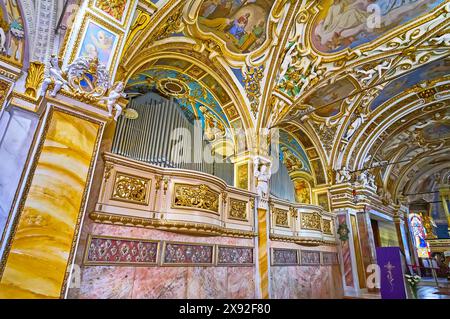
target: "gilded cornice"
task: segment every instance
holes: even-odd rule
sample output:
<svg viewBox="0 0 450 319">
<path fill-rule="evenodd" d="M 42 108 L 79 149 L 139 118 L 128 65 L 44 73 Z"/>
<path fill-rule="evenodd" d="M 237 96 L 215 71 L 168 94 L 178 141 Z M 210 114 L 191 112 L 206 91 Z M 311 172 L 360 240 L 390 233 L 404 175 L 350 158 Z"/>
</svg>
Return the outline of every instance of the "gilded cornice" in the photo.
<svg viewBox="0 0 450 319">
<path fill-rule="evenodd" d="M 253 238 L 258 235 L 254 232 L 230 229 L 223 227 L 198 223 L 181 222 L 160 220 L 156 219 L 136 217 L 121 215 L 93 212 L 89 214 L 90 219 L 97 223 L 117 225 L 137 227 L 149 228 L 173 232 L 200 235 L 233 237 L 244 238 Z"/>
</svg>

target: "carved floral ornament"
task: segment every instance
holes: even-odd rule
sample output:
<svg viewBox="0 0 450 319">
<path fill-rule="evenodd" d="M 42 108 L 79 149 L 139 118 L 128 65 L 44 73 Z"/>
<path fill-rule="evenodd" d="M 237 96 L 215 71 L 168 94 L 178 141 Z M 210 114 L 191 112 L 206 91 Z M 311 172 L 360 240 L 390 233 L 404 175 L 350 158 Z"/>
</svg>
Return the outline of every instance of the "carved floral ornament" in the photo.
<svg viewBox="0 0 450 319">
<path fill-rule="evenodd" d="M 321 223 L 322 219 L 320 214 L 319 214 L 315 212 L 313 213 L 301 213 L 301 227 L 302 229 L 315 230 L 321 231 L 322 229 Z"/>
<path fill-rule="evenodd" d="M 120 173 L 117 173 L 115 179 L 113 190 L 112 199 L 117 200 L 130 202 L 142 205 L 147 205 L 149 198 L 149 185 L 151 184 L 151 180 L 142 178 Z"/>
<path fill-rule="evenodd" d="M 232 219 L 247 221 L 248 220 L 247 213 L 247 202 L 245 201 L 234 199 L 235 198 L 230 198 L 229 203 L 230 206 L 229 211 L 229 218 Z"/>
<path fill-rule="evenodd" d="M 218 214 L 219 210 L 219 193 L 213 190 L 206 185 L 202 184 L 197 186 L 184 184 L 174 184 L 174 195 L 172 205 L 175 208 L 195 208 L 213 212 Z"/>
</svg>

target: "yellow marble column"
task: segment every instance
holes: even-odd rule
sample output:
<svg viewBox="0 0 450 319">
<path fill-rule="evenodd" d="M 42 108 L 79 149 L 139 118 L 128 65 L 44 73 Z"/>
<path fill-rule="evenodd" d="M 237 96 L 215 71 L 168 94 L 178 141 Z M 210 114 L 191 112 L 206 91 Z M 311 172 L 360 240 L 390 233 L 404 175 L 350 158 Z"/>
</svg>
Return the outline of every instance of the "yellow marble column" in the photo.
<svg viewBox="0 0 450 319">
<path fill-rule="evenodd" d="M 44 132 L 31 168 L 30 176 L 20 203 L 17 221 L 14 227 L 13 235 L 4 258 L 0 284 L 0 298 L 59 298 L 63 293 L 67 279 L 68 267 L 71 261 L 82 215 L 84 211 L 90 178 L 95 160 L 103 124 L 92 119 L 66 110 L 50 106 L 44 128 Z"/>
<path fill-rule="evenodd" d="M 267 249 L 268 251 L 267 224 L 267 210 L 265 209 L 258 208 L 258 259 L 260 280 L 260 284 L 261 298 L 265 299 L 269 299 L 269 281 L 268 256 Z"/>
</svg>

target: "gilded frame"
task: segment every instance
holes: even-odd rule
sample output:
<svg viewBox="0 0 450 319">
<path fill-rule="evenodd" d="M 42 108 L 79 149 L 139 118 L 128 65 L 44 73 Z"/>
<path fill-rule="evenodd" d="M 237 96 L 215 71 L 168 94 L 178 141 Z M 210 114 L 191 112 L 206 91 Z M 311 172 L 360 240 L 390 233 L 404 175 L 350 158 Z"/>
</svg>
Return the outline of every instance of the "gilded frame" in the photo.
<svg viewBox="0 0 450 319">
<path fill-rule="evenodd" d="M 87 30 L 90 23 L 92 23 L 98 26 L 107 30 L 107 31 L 113 33 L 117 37 L 113 46 L 112 52 L 113 52 L 108 63 L 105 67 L 109 70 L 114 67 L 114 63 L 118 63 L 118 51 L 122 44 L 123 40 L 123 32 L 117 28 L 109 24 L 105 21 L 96 16 L 89 12 L 83 17 L 83 19 L 80 28 L 75 40 L 70 56 L 69 63 L 72 63 L 76 58 L 80 56 L 81 52 L 81 45 L 86 35 Z M 67 48 L 63 55 L 65 56 L 67 52 Z"/>
<path fill-rule="evenodd" d="M 147 206 L 150 204 L 150 200 L 152 188 L 152 182 L 153 182 L 151 178 L 146 178 L 139 176 L 131 174 L 125 173 L 119 171 L 115 171 L 115 172 L 113 180 L 113 186 L 110 197 L 110 200 L 115 201 L 130 203 L 138 205 Z M 147 185 L 146 186 L 146 191 L 145 202 L 141 202 L 127 199 L 125 199 L 114 197 L 117 178 L 121 176 L 135 178 L 143 180 L 145 180 Z"/>
<path fill-rule="evenodd" d="M 185 242 L 177 241 L 163 241 L 163 245 L 161 254 L 160 263 L 161 266 L 175 267 L 180 266 L 192 267 L 203 266 L 215 266 L 216 264 L 216 254 L 215 250 L 217 245 L 212 244 L 194 243 Z M 204 246 L 211 247 L 212 251 L 211 258 L 211 263 L 174 263 L 166 262 L 165 259 L 166 248 L 168 244 L 180 245 L 193 246 Z"/>
<path fill-rule="evenodd" d="M 126 237 L 118 237 L 102 235 L 97 235 L 89 233 L 86 243 L 87 242 L 83 255 L 83 265 L 88 266 L 130 266 L 137 267 L 154 266 L 158 266 L 159 264 L 161 252 L 161 241 Z M 155 262 L 136 263 L 124 262 L 101 262 L 89 261 L 87 260 L 89 248 L 91 244 L 93 237 L 103 239 L 108 239 L 121 240 L 141 242 L 153 243 L 157 243 L 157 253 L 155 258 Z"/>
<path fill-rule="evenodd" d="M 220 267 L 224 266 L 231 267 L 251 267 L 255 266 L 256 257 L 255 254 L 255 247 L 249 246 L 240 246 L 226 245 L 218 244 L 214 246 L 216 246 L 215 253 L 215 261 L 214 265 Z M 219 257 L 218 259 L 219 249 L 222 247 L 226 248 L 251 249 L 252 251 L 252 263 L 235 264 L 231 263 L 219 263 Z"/>
</svg>

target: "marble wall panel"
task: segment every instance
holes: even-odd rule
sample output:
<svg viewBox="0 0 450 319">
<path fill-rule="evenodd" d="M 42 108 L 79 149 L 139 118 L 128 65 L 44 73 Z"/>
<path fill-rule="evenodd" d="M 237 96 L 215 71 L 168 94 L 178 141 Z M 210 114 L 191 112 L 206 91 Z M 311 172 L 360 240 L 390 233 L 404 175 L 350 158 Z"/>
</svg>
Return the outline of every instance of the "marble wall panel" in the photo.
<svg viewBox="0 0 450 319">
<path fill-rule="evenodd" d="M 100 224 L 95 223 L 91 225 L 92 237 L 100 236 L 121 237 L 125 239 L 142 240 L 149 240 L 156 239 L 161 242 L 166 242 L 170 241 L 172 245 L 186 245 L 186 243 L 197 243 L 204 247 L 211 247 L 222 248 L 224 253 L 221 260 L 228 264 L 218 265 L 199 266 L 194 263 L 190 264 L 154 266 L 141 265 L 137 267 L 128 267 L 128 265 L 100 266 L 81 265 L 82 279 L 81 288 L 70 290 L 69 298 L 131 298 L 135 299 L 196 298 L 225 298 L 229 299 L 238 298 L 255 298 L 255 265 L 247 265 L 248 261 L 254 258 L 252 250 L 253 240 L 241 238 L 201 236 L 193 236 L 186 234 L 180 234 L 152 229 L 124 226 Z M 126 280 L 126 288 L 120 293 L 111 294 L 107 291 L 111 289 L 117 291 L 114 281 L 103 279 L 99 276 L 95 276 L 93 268 L 110 269 L 113 276 L 117 276 L 117 281 Z M 127 273 L 128 277 L 124 280 L 124 273 L 121 269 L 132 269 L 132 273 Z M 219 260 L 218 248 L 216 259 Z M 132 284 L 127 284 L 130 279 Z M 163 256 L 159 257 L 160 262 Z M 200 246 L 189 245 L 195 247 Z"/>
<path fill-rule="evenodd" d="M 85 198 L 85 191 L 101 126 L 97 123 L 55 110 L 48 120 L 48 124 L 44 141 L 34 169 L 25 200 L 21 204 L 20 214 L 0 284 L 0 298 L 57 298 L 61 296 L 66 274 L 66 270 L 74 243 L 74 238 Z"/>
<path fill-rule="evenodd" d="M 37 115 L 17 109 L 3 112 L 0 119 L 0 156 L 1 160 L 0 171 L 0 238 L 2 238 L 12 205 L 31 145 L 39 119 Z"/>
</svg>

